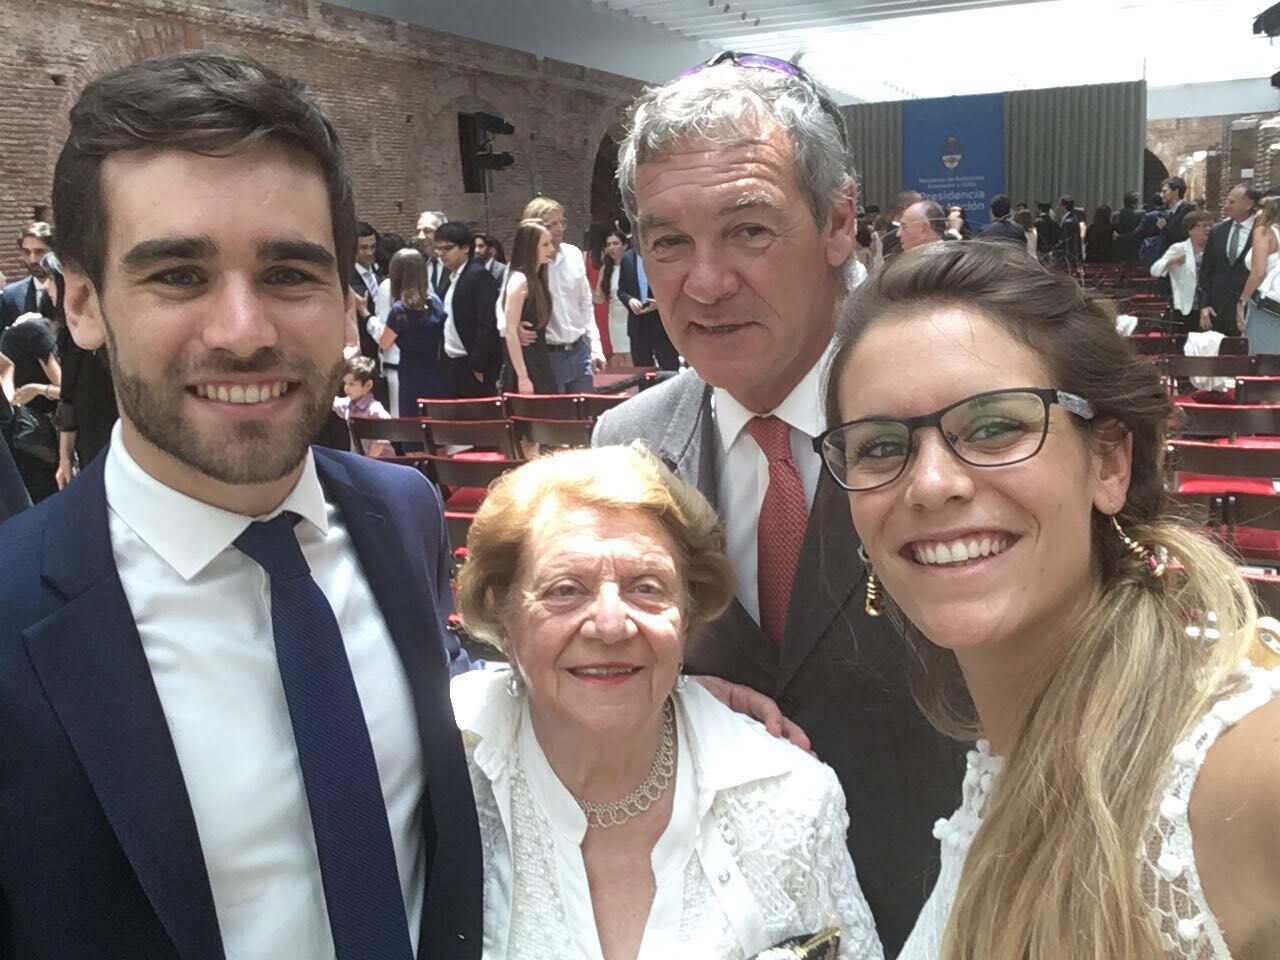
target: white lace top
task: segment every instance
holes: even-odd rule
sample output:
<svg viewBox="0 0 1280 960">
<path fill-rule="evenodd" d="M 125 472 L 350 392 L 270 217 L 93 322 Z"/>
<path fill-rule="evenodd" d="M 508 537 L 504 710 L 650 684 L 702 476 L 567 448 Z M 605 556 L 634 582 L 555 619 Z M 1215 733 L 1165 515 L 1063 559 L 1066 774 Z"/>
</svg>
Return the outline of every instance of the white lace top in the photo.
<svg viewBox="0 0 1280 960">
<path fill-rule="evenodd" d="M 1280 668 L 1264 671 L 1245 660 L 1238 671 L 1240 690 L 1219 700 L 1172 753 L 1170 771 L 1156 814 L 1135 861 L 1140 883 L 1154 913 L 1165 948 L 1165 960 L 1232 960 L 1220 926 L 1205 898 L 1196 867 L 1188 813 L 1190 797 L 1206 755 L 1221 733 L 1280 694 Z M 965 860 L 995 780 L 1003 766 L 1003 759 L 990 755 L 988 742 L 979 740 L 976 750 L 970 751 L 960 807 L 949 819 L 937 821 L 933 833 L 941 842 L 941 873 L 898 960 L 937 960 L 948 918 L 955 900 Z"/>
<path fill-rule="evenodd" d="M 678 756 L 671 821 L 651 854 L 657 890 L 638 953 L 639 960 L 740 960 L 791 936 L 837 926 L 842 930 L 841 960 L 878 960 L 884 956 L 846 847 L 847 816 L 843 794 L 832 770 L 803 752 L 767 734 L 759 725 L 728 710 L 695 682 L 675 695 Z M 533 735 L 525 696 L 510 698 L 505 689 L 506 672 L 474 671 L 453 679 L 452 698 L 467 754 L 479 816 L 485 865 L 484 956 L 487 960 L 602 960 L 581 850 L 587 826 L 580 808 L 552 771 Z"/>
</svg>

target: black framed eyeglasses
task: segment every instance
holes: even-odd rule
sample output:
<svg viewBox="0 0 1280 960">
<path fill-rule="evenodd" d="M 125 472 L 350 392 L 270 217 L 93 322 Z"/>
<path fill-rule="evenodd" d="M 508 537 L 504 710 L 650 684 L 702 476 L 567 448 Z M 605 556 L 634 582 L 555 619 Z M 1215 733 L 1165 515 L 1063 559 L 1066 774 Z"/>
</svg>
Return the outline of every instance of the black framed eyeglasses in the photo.
<svg viewBox="0 0 1280 960">
<path fill-rule="evenodd" d="M 717 54 L 705 62 L 685 70 L 670 81 L 674 83 L 710 68 L 726 63 L 742 68 L 768 70 L 794 78 L 803 83 L 817 98 L 821 107 L 833 120 L 846 150 L 848 145 L 845 121 L 837 106 L 804 69 L 794 62 L 766 55 L 726 50 Z"/>
<path fill-rule="evenodd" d="M 844 490 L 863 493 L 895 482 L 905 471 L 915 450 L 915 431 L 925 427 L 935 427 L 948 447 L 962 462 L 977 467 L 996 467 L 1012 465 L 1033 458 L 1043 446 L 1048 430 L 1050 406 L 1056 403 L 1079 418 L 1090 421 L 1096 415 L 1092 403 L 1076 395 L 1050 388 L 1024 388 L 992 390 L 963 399 L 931 414 L 911 418 L 867 417 L 836 426 L 813 440 L 813 449 L 822 457 L 825 468 Z"/>
</svg>

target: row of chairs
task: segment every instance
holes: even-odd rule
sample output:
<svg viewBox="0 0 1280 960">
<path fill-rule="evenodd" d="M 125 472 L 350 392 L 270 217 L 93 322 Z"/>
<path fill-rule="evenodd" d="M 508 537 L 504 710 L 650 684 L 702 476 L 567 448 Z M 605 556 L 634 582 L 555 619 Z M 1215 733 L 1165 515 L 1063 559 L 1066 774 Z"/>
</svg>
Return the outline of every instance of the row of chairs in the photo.
<svg viewBox="0 0 1280 960">
<path fill-rule="evenodd" d="M 544 447 L 589 447 L 596 418 L 628 398 L 609 394 L 576 394 L 572 395 L 514 395 L 461 399 L 419 399 L 420 417 L 383 419 L 352 418 L 348 423 L 354 449 L 362 450 L 379 441 L 392 446 L 396 454 L 380 458 L 413 466 L 425 473 L 441 489 L 451 541 L 457 546 L 465 544 L 468 528 L 491 483 L 504 473 L 521 465 L 526 444 Z"/>
</svg>

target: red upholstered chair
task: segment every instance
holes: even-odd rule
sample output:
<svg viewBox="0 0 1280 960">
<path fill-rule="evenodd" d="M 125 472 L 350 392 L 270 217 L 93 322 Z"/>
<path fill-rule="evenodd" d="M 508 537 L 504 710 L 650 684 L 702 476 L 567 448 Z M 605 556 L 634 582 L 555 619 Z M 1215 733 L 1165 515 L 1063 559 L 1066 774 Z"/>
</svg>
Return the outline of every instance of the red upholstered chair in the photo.
<svg viewBox="0 0 1280 960">
<path fill-rule="evenodd" d="M 422 423 L 427 437 L 428 453 L 434 456 L 447 456 L 444 446 L 466 446 L 474 449 L 454 456 L 461 458 L 494 460 L 498 459 L 513 460 L 517 458 L 514 431 L 510 420 L 445 420 L 423 419 Z"/>
<path fill-rule="evenodd" d="M 1197 512 L 1207 514 L 1204 519 L 1226 546 L 1247 561 L 1273 565 L 1280 561 L 1280 499 L 1272 478 L 1280 477 L 1280 439 L 1268 437 L 1240 437 L 1234 443 L 1176 440 L 1167 445 L 1168 465 L 1174 472 L 1170 489 L 1175 499 Z"/>
<path fill-rule="evenodd" d="M 595 422 L 588 420 L 574 420 L 540 419 L 513 417 L 512 422 L 520 439 L 525 442 L 554 447 L 590 447 Z"/>
<path fill-rule="evenodd" d="M 440 487 L 448 509 L 474 512 L 483 501 L 489 485 L 504 473 L 521 465 L 525 461 L 508 459 L 480 459 L 468 458 L 463 455 L 452 457 L 431 455 L 422 459 L 421 468 Z"/>
<path fill-rule="evenodd" d="M 616 394 L 582 394 L 581 399 L 585 419 L 596 420 L 604 413 L 627 400 L 627 396 Z"/>
<path fill-rule="evenodd" d="M 1139 356 L 1152 356 L 1181 355 L 1185 341 L 1185 335 L 1154 333 L 1133 336 L 1129 338 L 1130 342 Z"/>
<path fill-rule="evenodd" d="M 402 443 L 421 448 L 425 440 L 423 421 L 419 418 L 396 418 L 382 419 L 353 417 L 347 422 L 352 441 L 353 450 L 364 452 L 365 448 L 363 441 L 385 441 L 391 443 Z M 397 462 L 414 463 L 425 454 L 425 450 L 417 454 L 411 449 L 406 449 L 397 454 L 394 458 L 382 457 L 378 459 L 393 459 Z"/>
<path fill-rule="evenodd" d="M 502 396 L 453 399 L 424 398 L 418 400 L 419 412 L 422 417 L 436 420 L 500 420 L 506 417 Z"/>
<path fill-rule="evenodd" d="M 1280 404 L 1280 377 L 1238 376 L 1235 382 L 1235 401 L 1240 404 Z M 1223 359 L 1237 359 L 1235 358 L 1219 358 Z"/>
<path fill-rule="evenodd" d="M 506 414 L 513 418 L 574 421 L 586 419 L 582 409 L 581 395 L 576 394 L 505 394 Z"/>
</svg>

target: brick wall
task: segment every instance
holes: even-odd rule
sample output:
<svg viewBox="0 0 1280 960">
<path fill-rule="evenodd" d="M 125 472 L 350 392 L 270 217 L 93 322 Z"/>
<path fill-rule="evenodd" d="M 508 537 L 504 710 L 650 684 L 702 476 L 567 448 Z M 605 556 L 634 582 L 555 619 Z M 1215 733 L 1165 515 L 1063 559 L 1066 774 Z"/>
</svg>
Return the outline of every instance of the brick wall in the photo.
<svg viewBox="0 0 1280 960">
<path fill-rule="evenodd" d="M 13 237 L 48 202 L 53 165 L 67 133 L 67 111 L 92 77 L 150 56 L 195 49 L 248 55 L 304 81 L 340 131 L 356 192 L 358 215 L 382 230 L 409 234 L 420 209 L 441 209 L 509 241 L 525 202 L 539 192 L 565 203 L 572 239 L 578 241 L 591 218 L 593 169 L 600 144 L 642 85 L 629 79 L 307 0 L 44 0 L 36 18 L 25 4 L 0 3 L 0 33 L 18 69 L 5 70 L 0 82 L 0 268 L 13 279 L 23 274 Z M 515 155 L 515 165 L 492 174 L 487 214 L 483 194 L 464 194 L 455 115 L 478 110 L 502 115 L 517 132 L 496 144 Z"/>
</svg>

